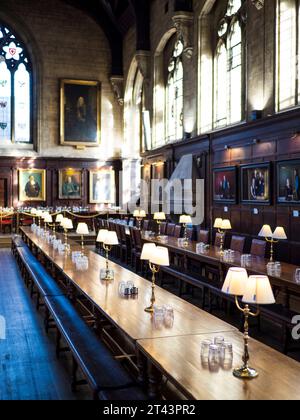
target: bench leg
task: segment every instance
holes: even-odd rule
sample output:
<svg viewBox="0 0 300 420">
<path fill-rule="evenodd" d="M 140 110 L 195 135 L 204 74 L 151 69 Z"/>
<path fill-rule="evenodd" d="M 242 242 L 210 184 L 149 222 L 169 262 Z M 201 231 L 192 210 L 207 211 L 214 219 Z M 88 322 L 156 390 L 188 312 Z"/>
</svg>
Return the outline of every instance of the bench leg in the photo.
<svg viewBox="0 0 300 420">
<path fill-rule="evenodd" d="M 71 386 L 72 392 L 76 392 L 77 390 L 77 376 L 78 366 L 77 362 L 73 356 L 72 357 L 72 379 Z"/>
<path fill-rule="evenodd" d="M 60 357 L 60 350 L 61 350 L 60 348 L 61 334 L 59 330 L 57 328 L 56 339 L 56 356 L 58 360 Z"/>
</svg>

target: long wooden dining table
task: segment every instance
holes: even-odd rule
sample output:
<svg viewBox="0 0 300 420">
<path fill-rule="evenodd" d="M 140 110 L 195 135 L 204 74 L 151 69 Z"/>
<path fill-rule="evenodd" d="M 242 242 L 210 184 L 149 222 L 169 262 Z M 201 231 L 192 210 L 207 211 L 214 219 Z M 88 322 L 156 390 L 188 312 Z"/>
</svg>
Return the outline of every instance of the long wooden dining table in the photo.
<svg viewBox="0 0 300 420">
<path fill-rule="evenodd" d="M 200 343 L 208 337 L 224 336 L 234 342 L 235 354 L 235 363 L 239 363 L 242 351 L 243 337 L 234 327 L 168 292 L 160 287 L 156 287 L 156 305 L 171 305 L 174 310 L 174 325 L 170 328 L 163 327 L 157 328 L 153 320 L 153 316 L 143 311 L 149 304 L 151 296 L 151 285 L 147 280 L 110 261 L 110 268 L 115 272 L 115 280 L 111 282 L 100 281 L 100 271 L 105 268 L 105 259 L 92 251 L 85 250 L 85 254 L 89 259 L 89 269 L 83 272 L 78 271 L 73 263 L 70 255 L 60 255 L 51 245 L 27 228 L 21 228 L 22 236 L 32 249 L 34 248 L 53 264 L 81 295 L 85 296 L 106 320 L 118 329 L 135 347 L 137 355 L 145 360 L 145 370 L 141 376 L 147 371 L 152 396 L 157 398 L 162 375 L 166 376 L 188 399 L 270 399 L 279 397 L 300 399 L 300 364 L 268 348 L 255 340 L 251 340 L 250 349 L 255 357 L 259 354 L 259 363 L 258 367 L 262 366 L 260 379 L 251 382 L 251 394 L 249 398 L 249 384 L 245 381 L 234 379 L 230 371 L 220 373 L 203 371 L 200 356 Z M 139 296 L 135 299 L 122 298 L 119 293 L 119 285 L 121 281 L 132 281 L 139 290 Z M 277 378 L 289 376 L 287 381 L 274 383 L 272 387 L 273 394 L 267 394 L 265 385 L 275 377 L 272 371 L 276 365 Z M 81 250 L 77 243 L 69 241 L 71 252 Z M 217 385 L 222 384 L 223 392 Z M 57 235 L 63 239 L 62 235 Z"/>
<path fill-rule="evenodd" d="M 211 245 L 205 252 L 197 252 L 197 241 L 189 241 L 188 246 L 180 246 L 177 238 L 171 237 L 166 237 L 166 241 L 162 242 L 159 238 L 146 236 L 142 232 L 142 240 L 145 242 L 152 242 L 158 245 L 166 247 L 170 250 L 170 252 L 178 255 L 182 255 L 200 262 L 220 267 L 220 271 L 224 271 L 223 276 L 225 275 L 229 267 L 241 267 L 241 253 L 235 252 L 233 260 L 227 261 L 224 257 L 220 255 L 220 248 Z M 300 295 L 300 285 L 295 278 L 295 274 L 298 266 L 282 262 L 281 265 L 282 270 L 280 275 L 276 276 L 269 276 L 273 286 L 280 288 L 283 292 L 298 295 Z M 246 267 L 248 272 L 255 275 L 268 275 L 267 266 L 269 260 L 261 257 L 252 256 L 250 265 Z"/>
</svg>

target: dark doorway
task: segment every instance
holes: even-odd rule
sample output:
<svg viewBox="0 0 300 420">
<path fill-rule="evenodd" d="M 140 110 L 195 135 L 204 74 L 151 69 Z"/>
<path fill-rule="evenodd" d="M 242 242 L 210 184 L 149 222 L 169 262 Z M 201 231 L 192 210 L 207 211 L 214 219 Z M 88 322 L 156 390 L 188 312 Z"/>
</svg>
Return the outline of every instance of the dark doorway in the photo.
<svg viewBox="0 0 300 420">
<path fill-rule="evenodd" d="M 7 179 L 0 179 L 0 207 L 6 207 L 8 206 L 7 199 Z"/>
</svg>

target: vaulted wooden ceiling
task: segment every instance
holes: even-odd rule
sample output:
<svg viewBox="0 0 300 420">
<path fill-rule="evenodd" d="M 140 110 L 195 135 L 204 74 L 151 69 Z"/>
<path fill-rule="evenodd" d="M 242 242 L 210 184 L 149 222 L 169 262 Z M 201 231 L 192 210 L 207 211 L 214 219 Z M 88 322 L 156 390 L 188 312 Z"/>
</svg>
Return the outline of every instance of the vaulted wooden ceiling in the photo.
<svg viewBox="0 0 300 420">
<path fill-rule="evenodd" d="M 105 33 L 110 44 L 112 55 L 112 75 L 123 75 L 123 38 L 130 27 L 135 23 L 137 27 L 137 39 L 136 50 L 150 50 L 150 4 L 152 0 L 61 0 L 61 1 L 78 8 L 89 15 L 101 26 Z M 174 10 L 192 10 L 192 0 L 174 0 Z M 162 6 L 165 4 L 162 1 Z"/>
</svg>

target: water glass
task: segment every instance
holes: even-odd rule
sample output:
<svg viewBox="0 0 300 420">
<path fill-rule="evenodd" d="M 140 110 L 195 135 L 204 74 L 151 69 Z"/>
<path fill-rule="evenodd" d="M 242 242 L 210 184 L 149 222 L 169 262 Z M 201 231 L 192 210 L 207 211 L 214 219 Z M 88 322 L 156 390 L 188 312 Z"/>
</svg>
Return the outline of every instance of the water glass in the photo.
<svg viewBox="0 0 300 420">
<path fill-rule="evenodd" d="M 241 266 L 245 268 L 246 267 L 250 267 L 251 265 L 252 259 L 252 255 L 242 255 L 241 258 Z"/>
<path fill-rule="evenodd" d="M 280 277 L 282 273 L 282 267 L 280 262 L 276 262 L 275 265 L 275 276 Z"/>
<path fill-rule="evenodd" d="M 233 347 L 231 343 L 227 342 L 223 342 L 223 344 L 219 349 L 219 357 L 221 366 L 226 370 L 228 370 L 232 369 L 233 363 Z"/>
<path fill-rule="evenodd" d="M 300 284 L 300 269 L 296 269 L 295 275 L 295 279 L 296 283 Z"/>
<path fill-rule="evenodd" d="M 164 317 L 165 317 L 164 313 L 164 309 L 160 307 L 154 307 L 154 325 L 156 329 L 160 329 L 163 327 L 164 323 Z"/>
<path fill-rule="evenodd" d="M 120 296 L 124 296 L 125 294 L 126 284 L 127 283 L 123 281 L 119 283 L 119 292 Z"/>
<path fill-rule="evenodd" d="M 63 255 L 65 252 L 65 245 L 61 243 L 58 245 L 58 249 L 59 255 Z"/>
<path fill-rule="evenodd" d="M 166 328 L 172 328 L 174 324 L 174 311 L 172 307 L 170 306 L 164 306 L 164 323 Z"/>
<path fill-rule="evenodd" d="M 275 264 L 274 262 L 271 262 L 267 264 L 267 271 L 269 276 L 274 276 L 276 275 Z"/>
<path fill-rule="evenodd" d="M 201 344 L 201 359 L 206 362 L 208 361 L 210 346 L 213 344 L 211 340 L 203 340 Z"/>
<path fill-rule="evenodd" d="M 219 347 L 223 346 L 223 345 L 225 341 L 224 337 L 220 336 L 216 337 L 215 337 L 214 341 L 214 345 L 218 346 Z"/>
<path fill-rule="evenodd" d="M 209 348 L 209 356 L 208 358 L 209 368 L 211 372 L 218 372 L 220 367 L 219 352 L 219 347 L 216 345 L 212 344 Z"/>
</svg>

